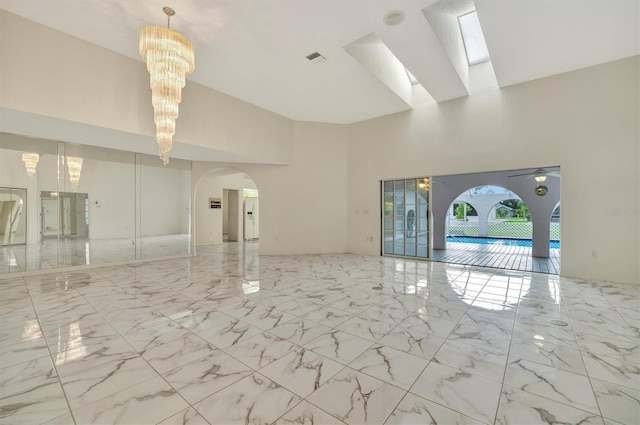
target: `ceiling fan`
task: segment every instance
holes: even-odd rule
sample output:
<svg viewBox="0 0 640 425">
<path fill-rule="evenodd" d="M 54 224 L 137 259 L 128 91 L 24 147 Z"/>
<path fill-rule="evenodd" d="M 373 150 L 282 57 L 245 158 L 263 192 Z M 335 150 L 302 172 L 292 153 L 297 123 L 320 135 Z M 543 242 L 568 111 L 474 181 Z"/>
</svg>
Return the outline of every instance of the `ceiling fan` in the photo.
<svg viewBox="0 0 640 425">
<path fill-rule="evenodd" d="M 537 182 L 541 183 L 545 181 L 547 177 L 560 177 L 560 171 L 550 171 L 544 168 L 539 168 L 534 171 L 521 174 L 511 175 L 507 177 L 514 177 L 527 176 L 527 178 L 533 177 Z"/>
</svg>

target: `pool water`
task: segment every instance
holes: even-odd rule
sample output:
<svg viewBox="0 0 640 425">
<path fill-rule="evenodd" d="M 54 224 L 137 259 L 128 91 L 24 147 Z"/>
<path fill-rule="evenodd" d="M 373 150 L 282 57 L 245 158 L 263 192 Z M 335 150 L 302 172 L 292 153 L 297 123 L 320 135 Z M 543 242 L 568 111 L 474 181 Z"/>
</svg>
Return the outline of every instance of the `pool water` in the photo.
<svg viewBox="0 0 640 425">
<path fill-rule="evenodd" d="M 523 239 L 501 238 L 482 237 L 464 236 L 447 236 L 447 242 L 469 243 L 473 244 L 492 245 L 494 244 L 499 245 L 532 247 L 532 239 Z M 550 248 L 554 248 L 556 249 L 560 248 L 560 240 L 550 240 Z"/>
</svg>

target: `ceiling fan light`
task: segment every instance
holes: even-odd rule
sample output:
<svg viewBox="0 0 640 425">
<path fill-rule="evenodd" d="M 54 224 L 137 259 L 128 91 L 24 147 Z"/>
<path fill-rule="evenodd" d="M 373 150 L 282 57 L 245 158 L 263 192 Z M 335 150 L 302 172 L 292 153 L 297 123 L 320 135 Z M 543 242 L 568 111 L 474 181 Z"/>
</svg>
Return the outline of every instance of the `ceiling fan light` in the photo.
<svg viewBox="0 0 640 425">
<path fill-rule="evenodd" d="M 535 181 L 541 183 L 546 181 L 546 175 L 542 174 L 543 175 L 535 175 L 534 177 Z"/>
</svg>

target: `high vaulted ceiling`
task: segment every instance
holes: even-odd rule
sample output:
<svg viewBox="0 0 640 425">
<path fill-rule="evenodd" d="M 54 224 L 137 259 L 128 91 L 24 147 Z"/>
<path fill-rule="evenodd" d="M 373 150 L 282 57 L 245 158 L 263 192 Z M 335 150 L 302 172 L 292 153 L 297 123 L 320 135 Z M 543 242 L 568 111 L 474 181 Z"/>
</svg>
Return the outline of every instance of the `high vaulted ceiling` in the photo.
<svg viewBox="0 0 640 425">
<path fill-rule="evenodd" d="M 473 67 L 462 66 L 455 44 L 457 15 L 473 8 L 477 10 L 491 58 L 493 86 L 502 87 L 640 54 L 639 0 L 388 0 L 38 0 L 0 0 L 0 8 L 141 61 L 138 51 L 138 34 L 143 25 L 166 25 L 162 7 L 168 5 L 177 11 L 170 25 L 191 39 L 196 49 L 196 70 L 188 79 L 293 119 L 337 123 L 352 123 L 409 109 L 415 104 L 366 63 L 376 63 L 376 56 L 364 57 L 363 40 L 385 46 L 419 81 L 426 91 L 421 102 L 441 102 L 473 94 Z M 390 10 L 402 10 L 406 17 L 399 25 L 389 26 L 383 23 L 383 15 Z M 309 62 L 305 56 L 317 51 L 328 59 L 318 63 Z"/>
</svg>

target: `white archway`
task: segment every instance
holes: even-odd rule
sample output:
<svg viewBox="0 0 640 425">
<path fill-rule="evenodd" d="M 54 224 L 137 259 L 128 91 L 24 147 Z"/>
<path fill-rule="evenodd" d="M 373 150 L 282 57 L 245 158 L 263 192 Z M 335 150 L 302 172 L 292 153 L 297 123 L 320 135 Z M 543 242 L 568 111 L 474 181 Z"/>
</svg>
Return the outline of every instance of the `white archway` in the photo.
<svg viewBox="0 0 640 425">
<path fill-rule="evenodd" d="M 244 226 L 245 222 L 244 201 L 244 189 L 260 192 L 256 182 L 242 170 L 234 167 L 226 166 L 217 166 L 201 175 L 193 187 L 193 198 L 192 209 L 193 213 L 192 238 L 193 251 L 195 254 L 197 246 L 222 243 L 224 239 L 224 228 L 228 227 L 236 240 L 240 241 L 244 240 Z M 259 216 L 256 211 L 251 211 L 251 218 L 259 221 Z M 225 192 L 229 194 L 226 200 Z M 225 224 L 225 217 L 229 218 Z"/>
<path fill-rule="evenodd" d="M 503 187 L 517 194 L 527 205 L 531 214 L 534 234 L 533 238 L 532 257 L 549 258 L 549 216 L 560 199 L 560 178 L 548 178 L 545 184 L 548 190 L 543 197 L 537 194 L 535 190 L 537 184 L 533 178 L 519 177 L 511 177 L 515 174 L 530 171 L 534 173 L 535 169 L 518 170 L 503 171 L 432 177 L 431 195 L 432 201 L 433 249 L 445 249 L 446 238 L 445 233 L 445 222 L 448 209 L 452 201 L 461 193 L 471 188 L 483 185 L 493 185 Z"/>
</svg>

